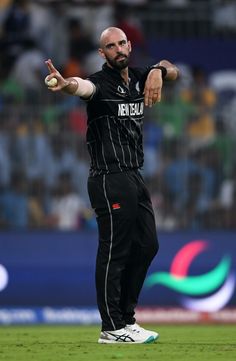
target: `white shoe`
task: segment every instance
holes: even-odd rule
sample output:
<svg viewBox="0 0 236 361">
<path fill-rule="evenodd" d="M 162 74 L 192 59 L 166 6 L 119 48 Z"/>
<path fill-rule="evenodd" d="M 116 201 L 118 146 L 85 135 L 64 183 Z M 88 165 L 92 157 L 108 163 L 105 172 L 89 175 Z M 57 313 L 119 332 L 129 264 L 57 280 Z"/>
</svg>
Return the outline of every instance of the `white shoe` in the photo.
<svg viewBox="0 0 236 361">
<path fill-rule="evenodd" d="M 127 330 L 133 331 L 131 332 L 136 333 L 140 334 L 138 333 L 140 333 L 144 335 L 146 334 L 147 338 L 148 336 L 152 336 L 156 341 L 159 337 L 159 335 L 158 333 L 153 331 L 147 330 L 143 328 L 139 325 L 136 323 L 134 324 L 129 325 L 127 324 L 125 328 Z"/>
<path fill-rule="evenodd" d="M 122 328 L 122 329 L 111 331 L 102 331 L 98 340 L 98 343 L 115 344 L 119 343 L 132 344 L 150 343 L 154 342 L 155 338 L 151 335 L 146 332 L 135 332 L 126 328 Z"/>
</svg>

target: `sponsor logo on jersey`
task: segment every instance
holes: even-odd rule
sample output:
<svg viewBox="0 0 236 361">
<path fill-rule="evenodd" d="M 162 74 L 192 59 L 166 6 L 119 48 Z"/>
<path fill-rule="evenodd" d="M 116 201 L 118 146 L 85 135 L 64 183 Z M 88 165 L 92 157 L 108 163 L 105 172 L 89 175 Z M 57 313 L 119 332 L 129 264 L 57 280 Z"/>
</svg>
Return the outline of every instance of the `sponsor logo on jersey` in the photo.
<svg viewBox="0 0 236 361">
<path fill-rule="evenodd" d="M 113 204 L 112 205 L 112 209 L 115 210 L 120 209 L 121 208 L 120 203 L 115 203 Z"/>
<path fill-rule="evenodd" d="M 117 91 L 122 94 L 125 94 L 126 93 L 125 89 L 123 89 L 120 85 L 117 87 Z"/>
</svg>

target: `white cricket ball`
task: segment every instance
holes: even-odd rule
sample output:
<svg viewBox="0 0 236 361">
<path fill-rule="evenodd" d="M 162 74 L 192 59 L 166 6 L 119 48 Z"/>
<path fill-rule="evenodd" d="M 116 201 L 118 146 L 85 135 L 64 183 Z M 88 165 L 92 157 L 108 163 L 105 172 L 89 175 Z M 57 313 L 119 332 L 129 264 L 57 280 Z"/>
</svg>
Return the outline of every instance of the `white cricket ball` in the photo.
<svg viewBox="0 0 236 361">
<path fill-rule="evenodd" d="M 53 87 L 57 86 L 58 81 L 57 80 L 54 76 L 52 79 L 48 80 L 48 75 L 45 79 L 45 84 L 49 87 Z"/>
</svg>

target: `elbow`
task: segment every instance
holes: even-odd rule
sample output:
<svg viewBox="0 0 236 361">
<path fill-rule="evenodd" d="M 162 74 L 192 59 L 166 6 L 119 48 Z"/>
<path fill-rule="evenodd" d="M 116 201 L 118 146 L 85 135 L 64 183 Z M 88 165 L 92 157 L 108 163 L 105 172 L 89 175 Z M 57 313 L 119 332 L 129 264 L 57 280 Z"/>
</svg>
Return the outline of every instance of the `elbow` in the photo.
<svg viewBox="0 0 236 361">
<path fill-rule="evenodd" d="M 167 74 L 166 79 L 169 80 L 177 80 L 179 77 L 180 72 L 177 66 L 176 66 L 167 60 L 161 60 L 158 64 L 158 65 L 163 66 L 167 69 Z"/>
<path fill-rule="evenodd" d="M 171 71 L 172 75 L 172 79 L 170 80 L 177 80 L 179 78 L 180 74 L 180 73 L 179 69 L 175 66 L 174 65 L 172 72 Z"/>
</svg>

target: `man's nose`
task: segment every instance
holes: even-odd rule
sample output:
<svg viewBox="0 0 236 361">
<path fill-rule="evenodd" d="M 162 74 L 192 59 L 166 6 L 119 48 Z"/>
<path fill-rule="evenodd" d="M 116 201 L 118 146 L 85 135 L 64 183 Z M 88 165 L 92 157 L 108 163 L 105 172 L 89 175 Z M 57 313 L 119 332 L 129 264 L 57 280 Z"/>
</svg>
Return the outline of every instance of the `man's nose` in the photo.
<svg viewBox="0 0 236 361">
<path fill-rule="evenodd" d="M 121 53 L 122 51 L 122 46 L 121 45 L 117 45 L 116 48 L 117 53 Z"/>
</svg>

